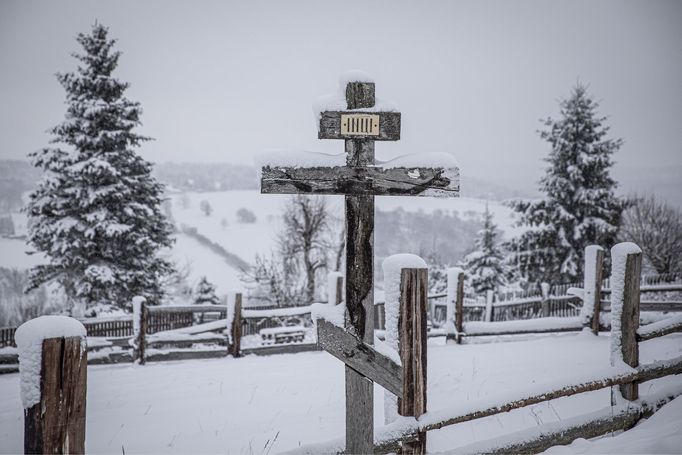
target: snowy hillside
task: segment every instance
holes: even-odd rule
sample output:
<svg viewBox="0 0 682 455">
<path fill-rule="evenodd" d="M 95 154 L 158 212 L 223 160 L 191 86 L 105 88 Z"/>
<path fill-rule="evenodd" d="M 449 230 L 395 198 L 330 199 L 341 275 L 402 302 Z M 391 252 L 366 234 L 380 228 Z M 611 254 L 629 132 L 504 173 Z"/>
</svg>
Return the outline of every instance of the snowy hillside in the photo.
<svg viewBox="0 0 682 455">
<path fill-rule="evenodd" d="M 288 197 L 283 195 L 262 195 L 256 189 L 199 193 L 193 192 L 172 194 L 170 200 L 170 212 L 178 229 L 175 243 L 169 255 L 180 266 L 189 265 L 189 281 L 193 286 L 203 275 L 216 285 L 219 295 L 242 288 L 241 280 L 243 264 L 252 264 L 257 254 L 267 255 L 275 247 L 277 234 L 281 226 L 282 209 Z M 449 199 L 402 197 L 381 197 L 376 199 L 377 210 L 392 211 L 400 208 L 416 215 L 421 211 L 431 213 L 437 210 L 450 213 L 455 212 L 463 219 L 475 219 L 480 218 L 487 204 L 496 222 L 506 238 L 518 232 L 520 228 L 513 227 L 514 215 L 510 209 L 498 202 L 467 198 Z M 0 267 L 26 269 L 43 262 L 40 254 L 30 256 L 25 253 L 29 248 L 23 239 L 0 238 Z M 341 196 L 328 197 L 329 208 L 340 221 L 343 215 L 343 200 Z M 23 214 L 11 213 L 17 235 L 26 235 L 26 218 Z M 222 248 L 224 252 L 208 246 L 186 232 L 187 228 L 194 228 L 197 234 Z M 240 222 L 237 212 L 242 208 L 255 214 L 255 223 Z M 210 206 L 211 215 L 206 215 L 202 210 L 202 201 Z"/>
<path fill-rule="evenodd" d="M 198 193 L 193 192 L 172 194 L 171 212 L 175 223 L 181 233 L 185 228 L 195 228 L 197 233 L 249 264 L 253 263 L 256 254 L 267 255 L 276 245 L 277 233 L 281 226 L 282 209 L 288 197 L 283 195 L 263 195 L 256 190 L 230 191 Z M 513 227 L 514 218 L 511 210 L 498 202 L 487 202 L 483 200 L 465 198 L 449 199 L 402 197 L 381 197 L 376 199 L 377 210 L 392 211 L 399 208 L 415 214 L 421 211 L 428 213 L 438 210 L 445 212 L 457 212 L 460 217 L 467 219 L 481 218 L 487 203 L 499 227 L 507 237 L 518 232 L 519 228 Z M 185 234 L 179 234 L 173 253 L 173 258 L 181 263 L 191 263 L 190 276 L 193 283 L 202 275 L 206 275 L 217 287 L 220 294 L 240 287 L 241 268 Z M 339 196 L 328 197 L 329 210 L 340 220 L 343 216 L 343 199 Z M 240 222 L 236 213 L 241 209 L 247 209 L 255 215 L 255 223 Z M 210 207 L 210 216 L 202 210 L 202 202 Z"/>
</svg>

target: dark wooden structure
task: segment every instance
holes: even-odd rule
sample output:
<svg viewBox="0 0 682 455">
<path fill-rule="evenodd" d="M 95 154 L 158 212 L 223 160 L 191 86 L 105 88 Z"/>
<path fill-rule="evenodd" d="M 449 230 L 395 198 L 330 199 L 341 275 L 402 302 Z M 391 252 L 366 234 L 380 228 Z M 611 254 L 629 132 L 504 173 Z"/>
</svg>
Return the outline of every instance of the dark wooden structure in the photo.
<svg viewBox="0 0 682 455">
<path fill-rule="evenodd" d="M 43 339 L 40 378 L 40 401 L 24 411 L 24 452 L 28 454 L 40 453 L 51 454 L 85 454 L 86 395 L 87 383 L 87 350 L 80 344 L 85 342 L 80 336 Z"/>
<path fill-rule="evenodd" d="M 339 139 L 345 141 L 346 165 L 302 167 L 295 163 L 289 166 L 265 165 L 262 170 L 261 192 L 283 194 L 345 194 L 346 261 L 345 275 L 346 328 L 349 333 L 368 346 L 372 346 L 374 334 L 373 270 L 374 232 L 374 197 L 378 195 L 441 196 L 457 196 L 459 192 L 458 168 L 375 166 L 374 140 L 395 141 L 400 139 L 401 114 L 397 112 L 379 112 L 375 111 L 375 83 L 355 80 L 348 83 L 345 89 L 347 111 L 329 111 L 320 113 L 319 139 Z M 345 370 L 346 382 L 346 450 L 351 453 L 369 453 L 373 447 L 373 385 L 370 379 L 347 365 Z"/>
</svg>

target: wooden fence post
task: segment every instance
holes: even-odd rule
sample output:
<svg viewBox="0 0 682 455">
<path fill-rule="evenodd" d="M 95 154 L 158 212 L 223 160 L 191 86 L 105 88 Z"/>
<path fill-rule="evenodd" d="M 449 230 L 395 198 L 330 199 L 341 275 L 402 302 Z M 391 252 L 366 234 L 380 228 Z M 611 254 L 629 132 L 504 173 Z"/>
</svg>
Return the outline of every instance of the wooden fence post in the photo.
<svg viewBox="0 0 682 455">
<path fill-rule="evenodd" d="M 541 305 L 542 313 L 542 317 L 550 317 L 550 302 L 549 298 L 550 290 L 550 285 L 544 282 L 540 284 L 541 290 L 542 300 Z"/>
<path fill-rule="evenodd" d="M 77 454 L 85 453 L 87 366 L 86 331 L 83 325 L 77 320 L 64 316 L 43 316 L 27 322 L 17 329 L 16 338 L 19 354 L 22 404 L 24 408 L 24 453 Z M 46 333 L 59 335 L 44 339 Z"/>
<path fill-rule="evenodd" d="M 611 364 L 616 365 L 622 362 L 632 367 L 639 367 L 639 353 L 637 337 L 637 331 L 639 324 L 640 282 L 642 253 L 640 248 L 633 243 L 625 242 L 615 245 L 611 250 L 612 265 L 611 284 Z M 636 382 L 619 386 L 621 394 L 626 400 L 632 401 L 638 399 L 638 386 Z"/>
<path fill-rule="evenodd" d="M 398 411 L 401 416 L 413 416 L 417 418 L 426 412 L 427 388 L 427 318 L 428 296 L 428 269 L 420 268 L 416 269 L 402 269 L 401 273 L 400 294 L 399 333 L 399 352 L 403 369 L 403 396 L 398 398 Z M 401 453 L 406 454 L 424 454 L 426 450 L 426 432 L 420 432 L 416 440 L 403 442 Z"/>
<path fill-rule="evenodd" d="M 234 358 L 240 357 L 242 329 L 242 293 L 236 293 L 235 298 L 234 310 L 232 322 L 231 333 L 232 342 L 230 346 L 230 353 Z"/>
<path fill-rule="evenodd" d="M 135 296 L 133 299 L 133 321 L 134 343 L 134 359 L 141 365 L 145 364 L 146 335 L 148 323 L 148 312 L 146 306 L 146 298 L 139 296 Z"/>
<path fill-rule="evenodd" d="M 600 322 L 602 276 L 604 253 L 603 248 L 597 245 L 590 245 L 585 248 L 584 283 L 583 306 L 581 309 L 581 316 L 584 327 L 588 327 L 594 335 L 598 335 Z"/>
<path fill-rule="evenodd" d="M 487 290 L 486 293 L 486 306 L 485 321 L 488 322 L 492 322 L 494 319 L 494 306 L 493 308 L 494 292 L 491 290 Z"/>
<path fill-rule="evenodd" d="M 446 326 L 447 330 L 454 326 L 454 334 L 447 333 L 449 339 L 453 334 L 456 343 L 461 344 L 463 333 L 463 313 L 464 285 L 464 273 L 462 269 L 457 267 L 448 268 L 447 275 L 447 295 L 446 318 Z"/>
<path fill-rule="evenodd" d="M 328 303 L 332 305 L 339 305 L 343 300 L 344 289 L 343 286 L 343 275 L 339 272 L 330 272 L 328 275 L 328 284 L 327 289 L 328 299 Z"/>
</svg>

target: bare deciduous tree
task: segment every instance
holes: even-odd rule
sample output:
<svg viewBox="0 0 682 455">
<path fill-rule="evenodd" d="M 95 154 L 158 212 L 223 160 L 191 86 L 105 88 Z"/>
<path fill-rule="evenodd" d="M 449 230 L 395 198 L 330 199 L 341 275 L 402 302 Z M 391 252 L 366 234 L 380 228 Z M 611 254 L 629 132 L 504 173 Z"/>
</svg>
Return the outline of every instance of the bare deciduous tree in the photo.
<svg viewBox="0 0 682 455">
<path fill-rule="evenodd" d="M 623 215 L 619 236 L 620 241 L 632 241 L 641 247 L 646 258 L 657 273 L 674 273 L 682 271 L 682 212 L 652 196 L 640 196 L 636 195 L 629 198 L 629 204 Z"/>
<path fill-rule="evenodd" d="M 288 201 L 283 218 L 285 228 L 278 238 L 282 256 L 286 258 L 300 258 L 305 276 L 305 303 L 310 304 L 314 302 L 316 283 L 316 275 L 319 270 L 327 267 L 327 255 L 331 246 L 328 240 L 327 235 L 329 228 L 329 219 L 325 199 L 320 197 L 313 197 L 296 195 Z"/>
<path fill-rule="evenodd" d="M 245 281 L 257 284 L 259 288 L 255 292 L 257 298 L 266 298 L 280 306 L 288 306 L 314 303 L 321 273 L 332 268 L 339 269 L 343 245 L 338 244 L 339 235 L 337 231 L 338 220 L 329 212 L 325 199 L 321 197 L 301 196 L 293 196 L 288 201 L 282 213 L 283 229 L 278 236 L 277 249 L 268 257 L 258 255 L 255 266 L 244 277 Z"/>
</svg>

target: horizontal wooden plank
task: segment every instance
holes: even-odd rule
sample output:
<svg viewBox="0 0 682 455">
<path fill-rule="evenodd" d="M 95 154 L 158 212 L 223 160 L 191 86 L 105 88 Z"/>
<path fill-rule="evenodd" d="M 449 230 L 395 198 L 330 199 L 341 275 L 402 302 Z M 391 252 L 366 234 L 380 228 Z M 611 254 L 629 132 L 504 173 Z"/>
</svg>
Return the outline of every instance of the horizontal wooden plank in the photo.
<svg viewBox="0 0 682 455">
<path fill-rule="evenodd" d="M 588 415 L 584 415 L 561 422 L 560 426 L 554 422 L 536 427 L 531 430 L 534 434 L 529 435 L 529 429 L 513 434 L 508 434 L 498 438 L 481 442 L 477 442 L 469 446 L 458 447 L 455 452 L 459 454 L 488 454 L 492 455 L 507 454 L 530 455 L 540 453 L 553 446 L 569 444 L 579 438 L 589 439 L 604 435 L 615 431 L 626 430 L 634 426 L 641 416 L 641 409 L 637 407 L 628 407 L 614 411 L 613 407 L 610 407 Z"/>
<path fill-rule="evenodd" d="M 459 169 L 404 168 L 360 167 L 339 166 L 335 167 L 314 167 L 310 168 L 267 166 L 262 168 L 261 192 L 265 194 L 315 194 L 338 195 L 410 196 L 459 197 Z"/>
<path fill-rule="evenodd" d="M 241 348 L 241 355 L 247 355 L 252 354 L 262 356 L 285 354 L 291 354 L 303 352 L 319 351 L 320 347 L 316 344 L 312 343 L 294 343 L 290 344 L 274 345 L 261 347 L 245 348 Z"/>
<path fill-rule="evenodd" d="M 176 305 L 154 306 L 149 305 L 146 309 L 151 313 L 191 313 L 226 312 L 227 310 L 226 305 Z"/>
<path fill-rule="evenodd" d="M 402 367 L 389 358 L 378 352 L 371 346 L 345 330 L 321 319 L 317 321 L 318 335 L 318 344 L 325 350 L 359 373 L 380 385 L 397 396 L 402 397 Z"/>
<path fill-rule="evenodd" d="M 369 139 L 381 141 L 396 141 L 400 139 L 401 121 L 401 114 L 398 112 L 376 112 L 357 110 L 351 111 L 325 111 L 320 114 L 320 121 L 318 135 L 318 139 Z M 379 130 L 378 134 L 369 134 L 365 135 L 353 134 L 342 134 L 342 122 L 341 115 L 356 114 L 379 115 Z"/>
</svg>

